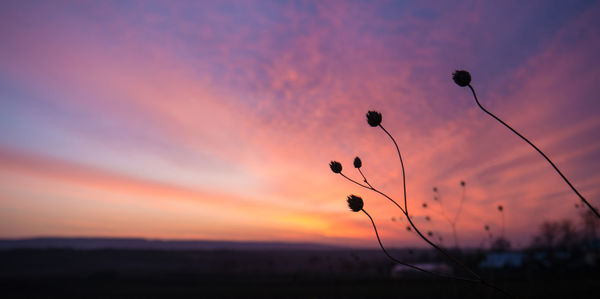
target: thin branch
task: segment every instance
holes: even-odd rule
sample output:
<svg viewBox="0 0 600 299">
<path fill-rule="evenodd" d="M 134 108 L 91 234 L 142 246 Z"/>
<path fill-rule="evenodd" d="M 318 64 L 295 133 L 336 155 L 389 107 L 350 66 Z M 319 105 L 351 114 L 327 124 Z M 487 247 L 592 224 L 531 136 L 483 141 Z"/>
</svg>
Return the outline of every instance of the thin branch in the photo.
<svg viewBox="0 0 600 299">
<path fill-rule="evenodd" d="M 463 206 L 466 196 L 466 189 L 464 185 L 462 185 L 462 195 L 461 200 L 459 204 L 459 207 L 451 224 L 453 232 L 453 235 L 455 243 L 455 248 L 458 249 L 459 247 L 458 237 L 457 236 L 456 225 L 461 214 Z"/>
<path fill-rule="evenodd" d="M 451 227 L 453 231 L 453 236 L 455 245 L 455 249 L 458 250 L 459 250 L 459 247 L 457 234 L 456 227 L 456 223 L 452 223 L 451 226 Z"/>
<path fill-rule="evenodd" d="M 348 177 L 342 173 L 340 172 L 339 174 L 346 179 L 362 187 L 373 191 L 385 197 L 392 202 L 401 210 L 403 214 L 407 215 L 406 211 L 394 200 L 386 194 L 372 187 L 367 186 L 360 183 Z"/>
<path fill-rule="evenodd" d="M 478 282 L 486 286 L 496 290 L 500 292 L 509 297 L 513 297 L 509 293 L 487 282 L 465 265 L 457 259 L 452 256 L 440 247 L 435 244 L 425 237 L 418 229 L 412 221 L 407 212 L 394 200 L 386 194 L 380 191 L 373 187 L 369 184 L 371 187 L 362 184 L 348 177 L 340 172 L 339 174 L 346 179 L 363 188 L 371 190 L 385 197 L 392 202 L 395 206 L 399 208 L 408 220 L 411 226 L 417 233 L 421 238 L 457 265 L 469 273 L 476 278 Z M 382 246 L 379 240 L 379 236 L 377 235 L 380 246 Z M 369 217 L 373 223 L 373 221 L 369 214 Z M 385 250 L 383 251 L 390 257 Z"/>
<path fill-rule="evenodd" d="M 457 259 L 452 256 L 440 247 L 435 244 L 422 234 L 416 226 L 412 221 L 412 220 L 406 212 L 400 205 L 386 194 L 374 188 L 370 188 L 355 181 L 351 179 L 340 173 L 347 179 L 365 188 L 369 189 L 382 195 L 388 199 L 398 207 L 403 213 L 408 220 L 413 229 L 414 229 L 421 238 L 433 247 L 439 251 L 456 264 L 465 270 L 478 279 L 481 280 L 481 277 L 471 270 L 465 265 Z"/>
<path fill-rule="evenodd" d="M 480 281 L 466 278 L 452 276 L 448 276 L 429 271 L 416 266 L 411 265 L 398 260 L 391 256 L 387 251 L 383 245 L 379 236 L 378 231 L 374 222 L 373 218 L 363 209 L 360 210 L 365 213 L 370 220 L 372 224 L 380 247 L 387 257 L 393 261 L 397 263 L 402 265 L 424 273 L 434 276 L 442 278 L 469 282 L 474 283 L 480 283 Z"/>
<path fill-rule="evenodd" d="M 451 255 L 446 251 L 432 242 L 426 237 L 422 234 L 413 222 L 411 218 L 408 213 L 407 207 L 406 184 L 405 170 L 402 157 L 397 143 L 391 134 L 380 124 L 379 126 L 390 138 L 393 142 L 396 148 L 399 159 L 401 163 L 402 173 L 403 191 L 405 207 L 404 211 L 393 199 L 383 193 L 373 188 L 368 188 L 378 193 L 383 195 L 387 198 L 391 200 L 401 211 L 403 211 L 407 219 L 412 227 L 422 239 L 460 267 L 469 273 L 483 284 L 490 287 L 495 289 L 509 296 L 510 296 L 507 292 L 497 287 L 492 285 L 487 282 L 480 276 L 459 260 Z"/>
<path fill-rule="evenodd" d="M 505 231 L 505 219 L 504 215 L 503 210 L 499 211 L 501 212 L 502 225 L 501 230 L 501 238 L 504 239 Z"/>
<path fill-rule="evenodd" d="M 600 219 L 600 213 L 586 200 L 563 174 L 553 162 L 542 151 L 526 138 L 519 133 L 499 118 L 484 108 L 480 103 L 478 99 L 475 91 L 473 87 L 469 84 L 468 86 L 472 92 L 472 93 L 477 104 L 484 112 L 491 116 L 499 122 L 509 129 L 518 136 L 525 141 L 532 147 L 541 155 L 546 159 L 546 160 L 563 179 L 579 197 L 594 213 Z"/>
<path fill-rule="evenodd" d="M 339 174 L 345 178 L 346 179 L 364 188 L 368 189 L 372 189 L 371 187 L 364 185 L 348 177 L 341 172 Z"/>
<path fill-rule="evenodd" d="M 402 157 L 397 144 L 395 140 L 391 134 L 381 125 L 379 125 L 384 132 L 388 135 L 393 142 L 396 148 L 398 156 L 400 160 L 402 169 L 403 189 L 405 208 L 403 211 L 410 224 L 417 233 L 423 240 L 436 249 L 459 266 L 468 272 L 479 280 L 482 280 L 482 278 L 468 267 L 448 253 L 443 249 L 432 242 L 420 232 L 408 214 L 406 207 L 407 198 L 406 193 L 405 170 Z M 402 209 L 396 202 L 392 200 L 395 205 L 402 210 Z M 385 194 L 378 191 L 371 187 L 372 190 L 381 194 Z M 386 194 L 385 196 L 391 200 Z"/>
<path fill-rule="evenodd" d="M 361 168 L 357 168 L 359 172 L 363 178 L 364 181 L 372 190 L 373 188 L 368 181 L 363 173 L 362 174 Z"/>
<path fill-rule="evenodd" d="M 410 224 L 420 237 L 426 242 L 433 247 L 452 261 L 457 265 L 462 268 L 469 273 L 474 277 L 481 281 L 483 281 L 483 280 L 478 274 L 471 270 L 468 266 L 464 265 L 461 261 L 456 258 L 448 253 L 448 252 L 431 241 L 421 233 L 412 220 L 407 214 L 406 216 Z"/>
<path fill-rule="evenodd" d="M 434 191 L 437 195 L 434 200 L 438 203 L 440 210 L 435 212 L 437 212 L 443 216 L 443 217 L 453 230 L 453 236 L 455 248 L 458 248 L 458 240 L 456 230 L 456 220 L 457 218 L 455 214 L 455 219 L 454 221 L 445 213 L 444 208 L 441 202 L 442 202 L 442 197 L 440 192 L 436 191 Z"/>
<path fill-rule="evenodd" d="M 459 207 L 455 216 L 453 223 L 455 225 L 457 223 L 458 219 L 459 218 L 462 211 L 463 204 L 465 200 L 466 196 L 466 189 L 463 185 L 462 188 L 463 190 L 461 200 L 459 206 Z"/>
<path fill-rule="evenodd" d="M 437 200 L 435 200 L 438 204 L 440 208 L 440 214 L 445 218 L 448 223 L 452 225 L 452 221 L 447 215 L 445 212 L 441 202 L 442 200 L 441 194 L 439 192 L 435 192 L 437 193 Z"/>
<path fill-rule="evenodd" d="M 397 143 L 391 134 L 380 124 L 379 126 L 390 138 L 393 142 L 396 148 L 399 159 L 401 164 L 402 172 L 403 194 L 404 192 L 404 206 L 406 213 L 408 213 L 407 202 L 406 190 L 405 175 L 405 171 L 402 157 L 398 146 Z"/>
</svg>

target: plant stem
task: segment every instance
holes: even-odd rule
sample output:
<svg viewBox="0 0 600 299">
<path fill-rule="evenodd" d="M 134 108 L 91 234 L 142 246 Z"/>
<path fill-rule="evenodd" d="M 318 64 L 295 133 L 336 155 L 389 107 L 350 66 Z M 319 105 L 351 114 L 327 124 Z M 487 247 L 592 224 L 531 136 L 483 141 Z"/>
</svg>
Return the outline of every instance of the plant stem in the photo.
<svg viewBox="0 0 600 299">
<path fill-rule="evenodd" d="M 418 228 L 414 224 L 408 214 L 408 210 L 406 209 L 407 203 L 405 176 L 405 170 L 402 157 L 398 147 L 397 143 L 391 134 L 380 124 L 380 128 L 384 131 L 393 142 L 396 148 L 399 159 L 401 163 L 402 173 L 403 190 L 405 206 L 405 210 L 403 211 L 408 220 L 410 224 L 420 237 L 426 242 L 433 247 L 439 251 L 448 258 L 475 277 L 479 280 L 483 279 L 477 274 L 457 259 L 448 253 L 443 249 L 432 242 L 420 232 Z M 393 201 L 396 206 L 402 210 L 402 208 L 394 201 Z"/>
<path fill-rule="evenodd" d="M 425 241 L 440 252 L 457 265 L 469 273 L 476 278 L 478 282 L 486 286 L 494 289 L 504 294 L 509 297 L 513 297 L 509 293 L 500 288 L 493 285 L 484 280 L 483 278 L 473 271 L 459 260 L 450 254 L 442 248 L 438 246 L 425 237 L 418 229 L 409 216 L 406 214 L 407 219 L 417 234 Z"/>
<path fill-rule="evenodd" d="M 445 219 L 449 224 L 453 224 L 452 223 L 451 219 L 447 216 L 442 205 L 441 200 L 442 202 L 442 197 L 440 192 L 436 192 L 437 196 L 438 199 L 436 201 L 438 204 L 440 208 L 440 213 Z"/>
<path fill-rule="evenodd" d="M 457 212 L 453 221 L 453 224 L 455 224 L 457 223 L 459 218 L 462 211 L 463 204 L 465 200 L 466 196 L 466 189 L 463 185 L 462 188 L 463 190 L 461 200 Z"/>
<path fill-rule="evenodd" d="M 510 296 L 507 292 L 497 287 L 492 285 L 487 282 L 480 276 L 464 264 L 459 260 L 451 255 L 446 251 L 432 242 L 426 237 L 422 234 L 413 222 L 411 218 L 408 213 L 407 207 L 406 184 L 405 170 L 402 157 L 397 143 L 391 134 L 380 124 L 379 126 L 388 136 L 393 142 L 397 151 L 398 156 L 401 163 L 402 173 L 403 191 L 405 208 L 404 213 L 407 219 L 412 227 L 422 239 L 460 267 L 469 273 L 474 277 L 482 284 L 488 286 L 497 290 L 509 296 Z M 398 208 L 402 209 L 396 202 L 392 200 L 392 201 Z M 383 194 L 381 191 L 377 193 Z M 390 198 L 386 195 L 385 195 L 388 199 Z M 375 189 L 371 188 L 373 190 Z"/>
<path fill-rule="evenodd" d="M 456 225 L 461 214 L 463 206 L 466 196 L 466 189 L 464 185 L 462 187 L 462 195 L 459 207 L 451 224 L 453 231 L 455 244 L 455 248 L 458 249 L 459 247 L 457 234 L 456 229 Z"/>
<path fill-rule="evenodd" d="M 505 225 L 505 220 L 503 211 L 503 210 L 499 212 L 501 212 L 502 220 L 501 234 L 501 238 L 504 239 Z"/>
<path fill-rule="evenodd" d="M 509 293 L 489 283 L 484 280 L 477 274 L 468 267 L 447 252 L 443 249 L 432 242 L 426 237 L 423 235 L 412 221 L 407 212 L 394 200 L 386 194 L 378 190 L 371 185 L 367 186 L 360 183 L 348 177 L 340 172 L 340 174 L 346 179 L 362 187 L 373 191 L 385 197 L 392 202 L 395 206 L 399 208 L 408 220 L 411 226 L 423 240 L 433 247 L 441 253 L 458 266 L 467 272 L 474 277 L 475 277 L 478 282 L 486 286 L 494 289 L 504 294 L 509 297 L 513 297 Z"/>
<path fill-rule="evenodd" d="M 391 256 L 387 251 L 383 245 L 379 236 L 378 231 L 374 222 L 373 218 L 363 209 L 360 210 L 367 215 L 370 220 L 372 224 L 380 247 L 386 256 L 393 261 L 399 264 L 430 275 L 442 278 L 451 279 L 462 281 L 465 281 L 473 283 L 478 283 L 481 281 L 465 278 L 452 276 L 448 276 L 429 271 L 416 266 L 411 265 L 398 260 Z"/>
<path fill-rule="evenodd" d="M 451 223 L 451 227 L 453 231 L 453 236 L 455 245 L 455 249 L 458 250 L 459 247 L 458 242 L 457 234 L 456 229 L 456 223 Z"/>
<path fill-rule="evenodd" d="M 380 124 L 379 126 L 390 138 L 393 142 L 396 148 L 399 159 L 401 164 L 402 172 L 403 194 L 404 192 L 404 207 L 407 215 L 408 215 L 407 202 L 406 190 L 405 175 L 405 171 L 402 156 L 401 156 L 399 148 L 395 140 L 391 134 Z"/>
<path fill-rule="evenodd" d="M 372 190 L 373 188 L 368 181 L 362 172 L 360 168 L 358 168 L 359 173 L 360 173 L 363 178 L 364 181 Z"/>
<path fill-rule="evenodd" d="M 392 202 L 401 210 L 403 214 L 407 215 L 406 211 L 394 200 L 386 194 L 374 188 L 369 184 L 369 186 L 364 185 L 348 177 L 342 173 L 340 172 L 339 174 L 343 176 L 346 179 L 362 187 L 373 191 L 385 197 Z"/>
<path fill-rule="evenodd" d="M 493 114 L 484 108 L 480 103 L 478 99 L 475 91 L 473 87 L 469 84 L 468 86 L 470 89 L 479 108 L 502 124 L 509 129 L 518 136 L 525 141 L 547 160 L 547 161 L 562 178 L 571 188 L 587 206 L 591 209 L 598 218 L 600 218 L 600 214 L 578 191 L 571 183 L 562 173 L 554 163 L 542 151 L 526 138 L 519 133 L 510 126 Z"/>
</svg>

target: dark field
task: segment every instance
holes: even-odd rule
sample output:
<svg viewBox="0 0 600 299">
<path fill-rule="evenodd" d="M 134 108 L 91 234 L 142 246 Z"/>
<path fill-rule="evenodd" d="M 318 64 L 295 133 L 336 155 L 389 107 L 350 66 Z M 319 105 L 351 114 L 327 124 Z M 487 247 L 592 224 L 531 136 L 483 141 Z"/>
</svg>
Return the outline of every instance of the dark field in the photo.
<svg viewBox="0 0 600 299">
<path fill-rule="evenodd" d="M 393 278 L 391 274 L 393 265 L 377 250 L 199 250 L 193 251 L 115 250 L 22 249 L 18 250 L 0 250 L 0 285 L 4 298 L 61 297 L 100 298 L 162 297 L 229 298 L 255 297 L 288 298 L 503 298 L 503 296 L 480 286 L 467 283 L 433 279 L 419 275 L 407 275 Z M 478 271 L 519 298 L 595 298 L 600 284 L 597 268 L 559 266 L 544 268 L 528 265 L 527 267 Z M 407 260 L 435 262 L 439 259 L 429 251 L 417 251 L 409 254 L 406 250 L 391 252 Z M 474 254 L 469 256 L 463 256 L 463 260 L 475 265 L 482 257 Z"/>
</svg>

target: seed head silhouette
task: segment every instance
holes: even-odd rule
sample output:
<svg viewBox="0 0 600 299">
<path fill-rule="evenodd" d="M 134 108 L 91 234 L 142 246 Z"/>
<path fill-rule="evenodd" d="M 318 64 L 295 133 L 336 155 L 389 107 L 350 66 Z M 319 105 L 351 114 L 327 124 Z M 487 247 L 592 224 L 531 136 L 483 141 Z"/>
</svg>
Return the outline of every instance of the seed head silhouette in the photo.
<svg viewBox="0 0 600 299">
<path fill-rule="evenodd" d="M 382 121 L 382 114 L 376 111 L 368 111 L 366 115 L 368 123 L 371 127 L 376 127 L 380 125 Z"/>
<path fill-rule="evenodd" d="M 362 162 L 360 158 L 358 157 L 355 158 L 353 163 L 355 168 L 361 168 L 362 164 Z"/>
<path fill-rule="evenodd" d="M 364 205 L 363 199 L 361 197 L 354 195 L 349 195 L 347 198 L 347 202 L 350 209 L 354 212 L 358 212 L 362 210 Z"/>
<path fill-rule="evenodd" d="M 329 165 L 331 169 L 334 173 L 341 173 L 342 169 L 342 164 L 339 162 L 335 161 L 331 161 Z"/>
<path fill-rule="evenodd" d="M 455 83 L 460 86 L 464 87 L 469 85 L 471 81 L 471 77 L 470 73 L 464 70 L 457 70 L 453 73 L 452 77 Z"/>
</svg>

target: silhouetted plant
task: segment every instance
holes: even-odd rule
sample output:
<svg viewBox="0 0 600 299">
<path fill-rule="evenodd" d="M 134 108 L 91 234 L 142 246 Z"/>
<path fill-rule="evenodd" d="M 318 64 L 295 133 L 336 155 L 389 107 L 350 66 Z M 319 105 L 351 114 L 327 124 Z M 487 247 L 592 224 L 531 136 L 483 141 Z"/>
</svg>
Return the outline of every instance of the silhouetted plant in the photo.
<svg viewBox="0 0 600 299">
<path fill-rule="evenodd" d="M 493 242 L 491 245 L 491 250 L 498 251 L 505 251 L 509 250 L 511 246 L 510 242 L 506 239 L 502 237 L 500 237 L 493 241 Z"/>
<path fill-rule="evenodd" d="M 504 238 L 505 226 L 505 224 L 504 209 L 502 205 L 498 205 L 498 207 L 497 208 L 501 215 L 501 233 L 500 237 L 503 238 Z"/>
<path fill-rule="evenodd" d="M 487 224 L 485 225 L 484 226 L 484 230 L 486 231 L 487 235 L 487 237 L 484 237 L 480 245 L 480 249 L 483 249 L 484 245 L 485 245 L 486 241 L 490 243 L 490 249 L 493 243 L 493 234 L 492 234 L 490 226 Z"/>
<path fill-rule="evenodd" d="M 355 158 L 353 163 L 355 168 L 360 169 L 362 165 L 362 162 L 359 157 L 357 157 Z"/>
<path fill-rule="evenodd" d="M 434 194 L 434 201 L 437 202 L 440 210 L 438 211 L 450 226 L 453 232 L 454 244 L 455 248 L 458 249 L 459 245 L 457 231 L 456 226 L 461 215 L 464 202 L 466 198 L 466 184 L 464 180 L 459 183 L 463 191 L 462 192 L 461 199 L 459 203 L 459 206 L 453 218 L 450 218 L 445 212 L 444 205 L 443 207 L 442 202 L 441 195 L 437 187 L 433 187 Z M 424 203 L 424 207 L 427 205 Z"/>
<path fill-rule="evenodd" d="M 492 241 L 492 236 L 490 232 L 490 240 L 491 242 L 490 247 L 492 250 L 499 251 L 505 251 L 511 248 L 511 244 L 509 240 L 505 238 L 505 220 L 504 209 L 503 205 L 499 205 L 498 204 L 497 209 L 500 213 L 501 217 L 501 232 L 499 237 Z M 486 230 L 489 230 L 489 226 L 485 225 Z"/>
<path fill-rule="evenodd" d="M 488 234 L 488 238 L 490 239 L 490 243 L 493 237 L 493 233 L 491 231 L 490 226 L 486 224 L 484 227 L 484 228 Z"/>
<path fill-rule="evenodd" d="M 483 111 L 495 119 L 525 141 L 539 153 L 539 154 L 543 156 L 546 160 L 554 169 L 579 197 L 594 213 L 600 219 L 600 215 L 598 212 L 578 191 L 544 152 L 543 152 L 536 146 L 526 138 L 510 126 L 495 115 L 483 107 L 479 101 L 476 94 L 474 89 L 471 85 L 471 76 L 468 71 L 462 70 L 456 70 L 452 76 L 453 79 L 456 84 L 462 87 L 469 87 L 478 106 Z"/>
<path fill-rule="evenodd" d="M 394 144 L 400 161 L 402 173 L 402 181 L 404 205 L 400 205 L 388 195 L 377 189 L 368 181 L 361 169 L 362 163 L 359 158 L 355 158 L 355 165 L 363 180 L 364 184 L 358 182 L 350 178 L 343 173 L 341 163 L 334 161 L 330 162 L 330 167 L 333 172 L 340 175 L 347 180 L 359 186 L 377 193 L 385 197 L 397 207 L 404 214 L 410 225 L 406 227 L 408 231 L 414 230 L 420 238 L 461 268 L 471 275 L 474 279 L 463 278 L 451 276 L 444 276 L 426 271 L 422 271 L 438 276 L 465 281 L 474 282 L 496 290 L 506 295 L 510 296 L 507 292 L 489 283 L 463 263 L 445 250 L 428 239 L 418 228 L 411 219 L 413 214 L 409 214 L 408 209 L 406 191 L 406 180 L 404 163 L 397 142 L 393 137 L 382 125 L 382 114 L 376 111 L 369 111 L 366 115 L 368 124 L 372 127 L 378 127 L 384 131 Z M 362 198 L 354 196 L 348 196 L 348 203 L 353 212 L 362 211 L 368 216 L 372 223 L 380 246 L 386 255 L 392 260 L 401 263 L 388 254 L 381 242 L 374 222 L 372 218 L 362 207 Z M 430 237 L 434 234 L 430 232 L 428 234 Z M 357 159 L 361 163 L 356 163 Z M 434 186 L 434 191 L 438 190 Z M 408 266 L 414 269 L 414 266 Z"/>
<path fill-rule="evenodd" d="M 479 283 L 479 281 L 471 279 L 459 277 L 452 276 L 448 276 L 429 271 L 421 268 L 398 260 L 391 255 L 389 253 L 385 248 L 382 243 L 374 220 L 368 212 L 364 208 L 364 202 L 362 198 L 358 196 L 354 195 L 349 195 L 347 198 L 347 204 L 351 211 L 356 212 L 363 212 L 369 219 L 372 224 L 379 245 L 382 250 L 387 257 L 391 260 L 399 264 L 421 272 L 438 277 L 442 278 L 451 279 L 476 283 Z M 430 236 L 433 233 L 429 232 Z"/>
<path fill-rule="evenodd" d="M 331 161 L 330 163 L 330 167 L 333 172 L 336 173 L 341 173 L 342 169 L 342 164 L 336 161 Z"/>
</svg>

